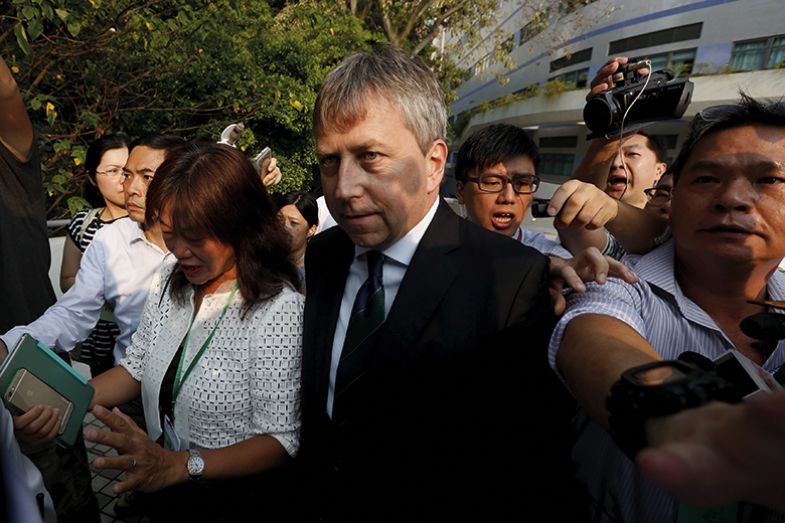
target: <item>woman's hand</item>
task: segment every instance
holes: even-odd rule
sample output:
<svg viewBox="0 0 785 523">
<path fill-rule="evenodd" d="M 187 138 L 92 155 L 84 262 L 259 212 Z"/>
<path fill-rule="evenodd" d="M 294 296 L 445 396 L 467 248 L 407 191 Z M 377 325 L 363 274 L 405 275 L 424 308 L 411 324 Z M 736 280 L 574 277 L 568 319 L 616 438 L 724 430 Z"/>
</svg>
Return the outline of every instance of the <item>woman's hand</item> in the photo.
<svg viewBox="0 0 785 523">
<path fill-rule="evenodd" d="M 15 435 L 19 441 L 31 444 L 39 444 L 51 441 L 57 436 L 60 425 L 61 417 L 59 410 L 47 405 L 36 405 L 21 416 L 13 416 L 13 420 Z"/>
<path fill-rule="evenodd" d="M 111 411 L 97 404 L 92 411 L 96 418 L 108 426 L 112 431 L 90 430 L 85 433 L 86 440 L 114 447 L 118 452 L 118 456 L 96 458 L 92 463 L 93 467 L 100 470 L 105 469 L 124 470 L 127 478 L 113 486 L 113 493 L 118 494 L 131 490 L 146 492 L 153 492 L 187 480 L 188 476 L 186 465 L 188 458 L 188 452 L 176 452 L 165 450 L 153 441 L 126 415 L 116 408 Z"/>
</svg>

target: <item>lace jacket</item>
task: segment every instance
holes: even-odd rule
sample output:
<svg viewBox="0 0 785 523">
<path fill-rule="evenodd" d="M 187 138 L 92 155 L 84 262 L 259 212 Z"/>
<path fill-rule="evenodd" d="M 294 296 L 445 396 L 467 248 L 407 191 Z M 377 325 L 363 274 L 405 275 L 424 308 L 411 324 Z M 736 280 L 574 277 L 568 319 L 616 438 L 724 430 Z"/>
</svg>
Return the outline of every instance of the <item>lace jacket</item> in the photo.
<svg viewBox="0 0 785 523">
<path fill-rule="evenodd" d="M 239 292 L 234 296 L 207 349 L 185 381 L 175 404 L 174 427 L 179 437 L 192 448 L 222 448 L 264 433 L 276 438 L 291 456 L 296 455 L 299 442 L 300 412 L 300 381 L 303 296 L 286 286 L 279 294 L 252 309 L 243 317 L 244 304 Z M 162 432 L 159 414 L 159 393 L 164 376 L 187 332 L 194 310 L 192 290 L 184 306 L 174 303 L 166 284 L 175 264 L 166 262 L 154 278 L 141 322 L 121 363 L 142 385 L 142 396 L 149 436 L 156 441 Z M 232 283 L 226 282 L 216 293 L 206 296 L 193 322 L 183 368 L 187 368 L 215 325 L 230 294 Z"/>
</svg>

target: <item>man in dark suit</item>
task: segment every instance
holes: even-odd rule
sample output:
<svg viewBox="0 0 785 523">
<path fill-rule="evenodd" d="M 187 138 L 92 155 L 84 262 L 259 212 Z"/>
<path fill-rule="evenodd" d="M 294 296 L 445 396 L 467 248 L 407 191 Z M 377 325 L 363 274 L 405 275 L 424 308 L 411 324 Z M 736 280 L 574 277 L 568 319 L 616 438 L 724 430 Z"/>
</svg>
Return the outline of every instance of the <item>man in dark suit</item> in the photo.
<svg viewBox="0 0 785 523">
<path fill-rule="evenodd" d="M 299 462 L 310 486 L 305 503 L 315 516 L 328 521 L 436 521 L 521 519 L 545 498 L 553 464 L 540 458 L 552 435 L 547 432 L 551 398 L 537 396 L 551 381 L 544 352 L 553 322 L 547 286 L 547 259 L 535 251 L 458 218 L 438 196 L 447 157 L 445 138 L 446 112 L 439 86 L 431 71 L 389 47 L 349 57 L 327 76 L 316 103 L 314 125 L 324 196 L 339 226 L 315 236 L 306 253 L 307 301 L 305 311 L 303 362 L 303 421 Z"/>
</svg>

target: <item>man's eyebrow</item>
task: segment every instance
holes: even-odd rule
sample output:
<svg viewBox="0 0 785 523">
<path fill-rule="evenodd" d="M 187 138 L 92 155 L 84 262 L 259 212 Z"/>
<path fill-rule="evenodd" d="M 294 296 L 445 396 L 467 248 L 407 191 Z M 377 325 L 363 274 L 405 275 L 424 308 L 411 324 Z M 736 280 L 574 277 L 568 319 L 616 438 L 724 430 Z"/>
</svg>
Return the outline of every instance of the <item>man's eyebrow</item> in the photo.
<svg viewBox="0 0 785 523">
<path fill-rule="evenodd" d="M 747 169 L 752 169 L 756 171 L 770 172 L 773 171 L 781 171 L 785 172 L 785 162 L 768 159 L 757 159 L 750 162 L 743 161 L 739 162 L 725 162 L 707 158 L 697 161 L 690 166 L 691 169 L 700 169 L 714 171 L 726 170 L 730 167 L 736 165 L 740 165 Z"/>
<path fill-rule="evenodd" d="M 135 171 L 126 167 L 123 167 L 123 171 L 126 172 L 133 174 L 154 174 L 156 170 L 148 167 L 144 167 L 139 169 Z"/>
</svg>

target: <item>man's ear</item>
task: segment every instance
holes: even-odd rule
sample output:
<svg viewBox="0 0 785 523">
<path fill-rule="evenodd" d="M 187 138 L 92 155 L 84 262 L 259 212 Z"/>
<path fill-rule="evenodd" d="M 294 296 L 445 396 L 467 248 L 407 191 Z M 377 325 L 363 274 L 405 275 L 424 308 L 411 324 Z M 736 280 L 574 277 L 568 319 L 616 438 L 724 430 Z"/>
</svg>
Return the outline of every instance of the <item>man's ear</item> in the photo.
<svg viewBox="0 0 785 523">
<path fill-rule="evenodd" d="M 310 238 L 314 235 L 316 234 L 318 228 L 317 225 L 313 225 L 308 229 L 306 238 Z"/>
<path fill-rule="evenodd" d="M 456 181 L 456 198 L 458 202 L 459 203 L 463 205 L 465 202 L 463 194 L 463 192 L 465 188 L 464 182 L 460 181 Z"/>
<path fill-rule="evenodd" d="M 426 160 L 428 165 L 427 174 L 427 191 L 429 194 L 434 191 L 438 191 L 444 176 L 444 171 L 447 161 L 448 150 L 445 142 L 439 139 L 433 142 L 426 156 Z"/>
</svg>

